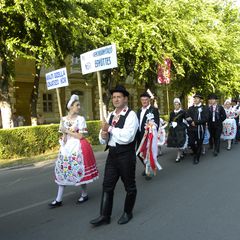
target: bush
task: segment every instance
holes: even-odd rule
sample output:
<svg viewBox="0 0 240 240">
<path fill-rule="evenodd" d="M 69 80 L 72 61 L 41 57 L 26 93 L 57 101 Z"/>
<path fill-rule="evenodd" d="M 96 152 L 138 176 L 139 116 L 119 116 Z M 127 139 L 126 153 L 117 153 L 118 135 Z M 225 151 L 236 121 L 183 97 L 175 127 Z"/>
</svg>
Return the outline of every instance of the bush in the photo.
<svg viewBox="0 0 240 240">
<path fill-rule="evenodd" d="M 99 133 L 101 126 L 101 121 L 97 120 L 99 121 L 94 120 L 96 121 L 87 121 L 88 135 L 87 140 L 93 145 L 98 145 L 99 143 Z"/>
<path fill-rule="evenodd" d="M 10 129 L 0 129 L 0 159 L 6 159 L 31 156 L 41 154 L 49 150 L 53 150 L 59 147 L 59 135 L 58 131 L 59 127 L 59 124 L 52 124 L 48 125 L 41 125 L 37 126 L 21 127 Z M 87 123 L 89 134 L 87 138 L 90 143 L 94 145 L 99 143 L 98 138 L 99 131 L 100 127 L 100 121 L 88 121 Z"/>
</svg>

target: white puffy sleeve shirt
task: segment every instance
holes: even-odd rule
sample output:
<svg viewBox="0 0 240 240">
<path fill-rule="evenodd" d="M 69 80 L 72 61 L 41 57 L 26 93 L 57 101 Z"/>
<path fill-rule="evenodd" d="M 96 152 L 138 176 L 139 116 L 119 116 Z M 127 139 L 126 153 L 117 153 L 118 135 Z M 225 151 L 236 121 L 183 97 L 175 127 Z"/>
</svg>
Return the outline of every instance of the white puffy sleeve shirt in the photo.
<svg viewBox="0 0 240 240">
<path fill-rule="evenodd" d="M 134 141 L 136 133 L 138 129 L 139 125 L 137 116 L 135 112 L 131 110 L 128 115 L 125 121 L 123 128 L 113 127 L 109 134 L 110 134 L 109 137 L 108 145 L 114 147 L 116 146 L 116 143 L 123 145 L 129 144 L 130 143 Z M 99 135 L 99 140 L 101 144 L 105 144 L 108 142 L 107 141 L 101 138 L 101 129 Z M 115 115 L 115 111 L 108 115 L 107 122 L 109 122 L 110 117 L 112 114 Z M 121 115 L 125 115 L 127 111 L 123 111 L 119 114 Z"/>
</svg>

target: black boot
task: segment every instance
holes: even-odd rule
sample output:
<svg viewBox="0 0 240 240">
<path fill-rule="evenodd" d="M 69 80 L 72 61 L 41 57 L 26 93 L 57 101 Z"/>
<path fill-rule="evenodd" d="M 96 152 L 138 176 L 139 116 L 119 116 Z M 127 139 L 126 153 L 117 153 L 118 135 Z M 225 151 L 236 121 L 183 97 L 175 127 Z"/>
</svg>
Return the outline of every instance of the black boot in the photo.
<svg viewBox="0 0 240 240">
<path fill-rule="evenodd" d="M 95 226 L 99 226 L 104 224 L 108 224 L 110 223 L 110 219 L 112 211 L 113 199 L 113 192 L 103 192 L 102 197 L 100 209 L 100 216 L 97 218 L 90 221 L 91 224 Z"/>
<path fill-rule="evenodd" d="M 124 210 L 124 212 L 118 221 L 118 224 L 125 224 L 129 222 L 132 218 L 133 217 L 132 212 L 135 202 L 136 198 L 136 193 L 138 192 L 135 191 L 127 193 L 125 201 Z"/>
</svg>

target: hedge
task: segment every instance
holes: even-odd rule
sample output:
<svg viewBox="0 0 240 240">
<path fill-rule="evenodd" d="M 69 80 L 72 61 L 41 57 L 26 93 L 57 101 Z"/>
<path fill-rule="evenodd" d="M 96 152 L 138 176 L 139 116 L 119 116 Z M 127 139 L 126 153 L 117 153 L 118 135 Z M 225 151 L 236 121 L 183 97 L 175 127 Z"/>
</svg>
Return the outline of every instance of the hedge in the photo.
<svg viewBox="0 0 240 240">
<path fill-rule="evenodd" d="M 59 124 L 52 124 L 48 125 L 43 125 L 35 126 L 21 127 L 9 129 L 0 129 L 0 159 L 8 159 L 22 157 L 32 156 L 44 153 L 45 151 L 56 149 L 59 145 L 59 135 L 58 131 L 59 127 Z M 87 121 L 88 130 L 89 134 L 87 138 L 92 145 L 96 145 L 99 143 L 98 138 L 99 131 L 100 127 L 100 121 Z"/>
</svg>

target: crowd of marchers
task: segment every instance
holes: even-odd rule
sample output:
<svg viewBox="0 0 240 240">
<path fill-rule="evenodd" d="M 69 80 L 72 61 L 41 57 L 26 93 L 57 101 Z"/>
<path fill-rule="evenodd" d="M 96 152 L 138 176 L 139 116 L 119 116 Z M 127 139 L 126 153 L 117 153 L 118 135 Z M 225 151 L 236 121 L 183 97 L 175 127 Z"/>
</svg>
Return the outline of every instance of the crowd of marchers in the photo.
<svg viewBox="0 0 240 240">
<path fill-rule="evenodd" d="M 129 93 L 122 85 L 118 85 L 110 91 L 112 98 L 112 102 L 115 109 L 109 113 L 107 119 L 103 121 L 99 134 L 99 140 L 101 144 L 105 144 L 108 151 L 103 177 L 100 209 L 100 213 L 98 217 L 90 221 L 91 226 L 99 226 L 105 224 L 109 224 L 111 221 L 115 187 L 120 177 L 122 181 L 126 192 L 122 216 L 118 219 L 118 224 L 127 224 L 133 217 L 133 210 L 137 195 L 137 191 L 135 174 L 137 158 L 144 168 L 142 174 L 147 180 L 151 180 L 162 167 L 159 162 L 162 151 L 162 146 L 165 145 L 170 148 L 176 149 L 177 152 L 175 162 L 178 163 L 184 158 L 187 150 L 191 149 L 193 157 L 192 161 L 195 165 L 199 163 L 201 155 L 205 153 L 206 145 L 213 151 L 213 156 L 217 156 L 220 152 L 220 143 L 221 138 L 227 141 L 227 150 L 231 150 L 233 142 L 237 143 L 239 139 L 239 119 L 240 109 L 238 101 L 226 99 L 223 106 L 218 103 L 218 97 L 214 94 L 210 94 L 208 98 L 208 104 L 203 104 L 203 98 L 200 93 L 196 93 L 193 97 L 193 105 L 187 109 L 183 109 L 179 98 L 175 98 L 173 102 L 174 109 L 170 114 L 168 123 L 159 116 L 159 109 L 151 104 L 151 97 L 148 92 L 144 92 L 140 96 L 141 107 L 135 112 L 129 108 L 128 103 Z M 59 152 L 55 165 L 55 181 L 58 186 L 56 198 L 48 205 L 52 209 L 62 206 L 63 193 L 66 186 L 81 186 L 81 192 L 76 204 L 82 204 L 89 200 L 87 188 L 87 185 L 97 179 L 99 175 L 94 154 L 90 145 L 86 139 L 87 127 L 84 117 L 79 115 L 80 107 L 79 97 L 73 94 L 67 103 L 66 107 L 68 114 L 61 119 L 59 131 L 62 133 Z M 165 129 L 168 124 L 168 130 Z"/>
</svg>

